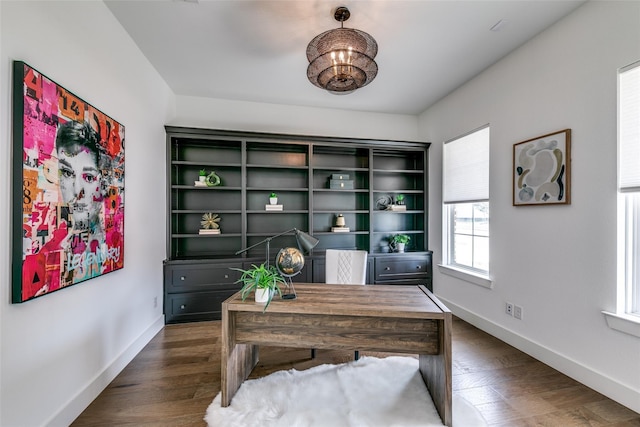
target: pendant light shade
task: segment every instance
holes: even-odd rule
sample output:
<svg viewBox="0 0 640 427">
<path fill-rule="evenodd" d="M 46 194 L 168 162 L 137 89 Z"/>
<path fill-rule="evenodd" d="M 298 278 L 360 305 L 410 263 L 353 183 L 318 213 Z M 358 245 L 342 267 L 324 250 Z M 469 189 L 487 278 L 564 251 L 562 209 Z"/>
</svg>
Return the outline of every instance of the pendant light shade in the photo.
<svg viewBox="0 0 640 427">
<path fill-rule="evenodd" d="M 378 67 L 374 59 L 377 54 L 378 48 L 376 41 L 368 33 L 355 29 L 341 27 L 337 29 L 329 30 L 315 37 L 309 44 L 307 48 L 307 57 L 309 61 L 307 76 L 312 84 L 336 94 L 344 94 L 349 93 L 370 83 L 377 75 Z M 339 7 L 334 14 L 335 19 L 342 23 L 349 18 L 350 13 L 346 7 Z"/>
</svg>

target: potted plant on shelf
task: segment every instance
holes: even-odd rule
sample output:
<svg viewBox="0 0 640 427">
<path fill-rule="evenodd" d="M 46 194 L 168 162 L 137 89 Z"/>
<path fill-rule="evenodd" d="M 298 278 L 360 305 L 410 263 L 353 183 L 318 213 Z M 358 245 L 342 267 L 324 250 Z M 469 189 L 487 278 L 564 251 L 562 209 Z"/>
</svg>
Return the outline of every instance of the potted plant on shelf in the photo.
<svg viewBox="0 0 640 427">
<path fill-rule="evenodd" d="M 243 302 L 252 291 L 255 293 L 255 301 L 259 303 L 265 303 L 263 312 L 266 310 L 276 292 L 281 296 L 281 286 L 287 285 L 284 279 L 274 266 L 267 266 L 265 262 L 258 266 L 254 265 L 249 269 L 245 270 L 236 268 L 233 269 L 243 273 L 236 283 L 242 283 L 241 294 Z"/>
<path fill-rule="evenodd" d="M 410 236 L 409 236 L 405 234 L 395 234 L 391 239 L 391 247 L 397 252 L 402 253 L 406 250 L 405 249 L 406 244 L 410 241 Z"/>
<path fill-rule="evenodd" d="M 274 192 L 272 192 L 269 197 L 270 204 L 272 205 L 276 205 L 278 201 L 278 197 L 276 193 Z"/>
<path fill-rule="evenodd" d="M 205 169 L 201 169 L 199 172 L 199 181 L 203 183 L 205 182 L 207 175 L 207 173 Z"/>
<path fill-rule="evenodd" d="M 398 194 L 396 197 L 396 204 L 399 205 L 404 205 L 404 201 L 405 197 L 403 194 Z"/>
</svg>

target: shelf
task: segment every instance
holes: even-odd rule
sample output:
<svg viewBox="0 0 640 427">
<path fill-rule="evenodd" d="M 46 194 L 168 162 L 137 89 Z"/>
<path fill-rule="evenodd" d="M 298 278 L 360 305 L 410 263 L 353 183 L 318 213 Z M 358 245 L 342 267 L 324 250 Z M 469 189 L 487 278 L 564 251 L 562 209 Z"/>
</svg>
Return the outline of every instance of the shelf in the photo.
<svg viewBox="0 0 640 427">
<path fill-rule="evenodd" d="M 368 214 L 370 210 L 350 210 L 346 209 L 348 210 L 314 210 L 314 214 L 334 214 L 338 213 L 343 214 Z"/>
<path fill-rule="evenodd" d="M 409 169 L 388 170 L 384 169 L 374 169 L 373 172 L 375 174 L 416 174 L 423 175 L 424 171 L 421 170 Z"/>
<path fill-rule="evenodd" d="M 314 171 L 325 171 L 329 173 L 353 172 L 359 172 L 368 173 L 370 169 L 359 167 L 342 167 L 322 166 L 311 166 Z"/>
<path fill-rule="evenodd" d="M 245 212 L 248 214 L 294 214 L 292 213 L 301 214 L 306 214 L 310 212 L 307 210 L 287 210 L 286 208 L 282 210 L 275 210 L 271 211 L 263 210 L 249 210 Z"/>
<path fill-rule="evenodd" d="M 286 192 L 307 192 L 310 190 L 305 187 L 292 187 L 288 188 L 284 187 L 275 188 L 271 187 L 247 187 L 245 191 L 252 192 L 265 192 L 270 193 L 275 191 L 278 194 Z M 267 201 L 268 203 L 268 198 Z"/>
<path fill-rule="evenodd" d="M 408 210 L 402 211 L 382 210 L 374 210 L 373 213 L 376 214 L 420 214 L 425 212 L 422 210 Z"/>
<path fill-rule="evenodd" d="M 295 166 L 281 165 L 263 164 L 265 165 L 259 164 L 247 164 L 247 169 L 275 169 L 298 170 L 310 170 L 309 166 Z"/>
<path fill-rule="evenodd" d="M 358 235 L 369 234 L 369 231 L 357 231 L 341 232 L 321 231 L 315 231 L 311 234 L 316 235 L 327 235 L 325 236 L 331 235 L 335 236 L 342 235 Z"/>
<path fill-rule="evenodd" d="M 171 187 L 172 189 L 187 190 L 210 191 L 241 191 L 241 187 L 214 186 L 210 187 L 206 186 L 184 185 L 177 184 L 179 185 L 172 185 Z"/>
<path fill-rule="evenodd" d="M 224 168 L 230 169 L 233 168 L 241 168 L 241 163 L 227 163 L 213 162 L 191 161 L 185 161 L 175 160 L 171 161 L 171 165 L 176 166 L 195 166 L 201 168 L 207 167 Z"/>
<path fill-rule="evenodd" d="M 198 233 L 190 234 L 173 234 L 172 233 L 171 238 L 178 238 L 182 239 L 189 238 L 211 238 L 234 237 L 239 237 L 242 235 L 239 233 L 225 233 L 223 232 L 219 234 L 196 234 Z"/>
<path fill-rule="evenodd" d="M 210 209 L 184 210 L 178 209 L 170 211 L 173 214 L 202 214 L 211 212 L 219 215 L 224 214 L 240 214 L 243 212 L 240 210 L 223 210 L 213 208 L 215 209 Z"/>
<path fill-rule="evenodd" d="M 399 189 L 389 190 L 373 189 L 372 192 L 375 193 L 396 194 L 423 194 L 425 190 L 413 189 Z"/>
<path fill-rule="evenodd" d="M 393 231 L 371 231 L 371 233 L 376 234 L 387 234 L 385 235 L 394 234 L 420 234 L 425 232 L 422 230 L 395 230 Z"/>
<path fill-rule="evenodd" d="M 367 189 L 358 188 L 354 189 L 340 189 L 318 188 L 314 188 L 313 191 L 315 192 L 319 192 L 340 193 L 367 193 L 370 191 Z"/>
</svg>

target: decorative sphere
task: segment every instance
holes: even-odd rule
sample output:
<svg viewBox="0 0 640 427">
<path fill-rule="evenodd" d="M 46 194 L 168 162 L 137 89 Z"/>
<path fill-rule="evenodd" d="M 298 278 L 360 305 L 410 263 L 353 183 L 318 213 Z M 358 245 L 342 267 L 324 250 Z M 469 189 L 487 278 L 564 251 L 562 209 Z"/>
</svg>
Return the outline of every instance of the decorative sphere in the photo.
<svg viewBox="0 0 640 427">
<path fill-rule="evenodd" d="M 304 266 L 305 261 L 302 253 L 298 248 L 288 247 L 280 250 L 276 256 L 275 263 L 278 270 L 284 277 L 291 277 L 301 272 Z"/>
</svg>

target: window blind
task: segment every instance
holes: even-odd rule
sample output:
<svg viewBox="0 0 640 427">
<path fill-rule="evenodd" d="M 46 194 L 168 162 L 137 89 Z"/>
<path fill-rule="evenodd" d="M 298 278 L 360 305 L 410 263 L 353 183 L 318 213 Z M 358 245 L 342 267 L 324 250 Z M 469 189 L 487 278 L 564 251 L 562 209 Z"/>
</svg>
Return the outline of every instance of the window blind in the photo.
<svg viewBox="0 0 640 427">
<path fill-rule="evenodd" d="M 489 127 L 487 126 L 473 132 L 445 143 L 443 150 L 443 200 L 444 204 L 484 201 L 489 200 Z"/>
<path fill-rule="evenodd" d="M 619 189 L 623 192 L 640 192 L 640 61 L 619 70 L 619 121 L 618 126 L 619 156 Z"/>
</svg>

